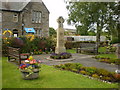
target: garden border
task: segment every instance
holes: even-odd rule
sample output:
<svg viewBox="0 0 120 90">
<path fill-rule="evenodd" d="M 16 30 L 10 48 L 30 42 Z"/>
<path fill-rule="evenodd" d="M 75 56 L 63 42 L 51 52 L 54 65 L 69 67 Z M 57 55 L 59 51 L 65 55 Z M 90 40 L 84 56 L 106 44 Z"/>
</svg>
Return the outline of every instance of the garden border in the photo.
<svg viewBox="0 0 120 90">
<path fill-rule="evenodd" d="M 48 57 L 45 59 L 52 61 L 57 61 L 62 62 L 71 61 L 75 60 L 75 58 L 63 59 L 52 59 L 49 57 Z"/>
</svg>

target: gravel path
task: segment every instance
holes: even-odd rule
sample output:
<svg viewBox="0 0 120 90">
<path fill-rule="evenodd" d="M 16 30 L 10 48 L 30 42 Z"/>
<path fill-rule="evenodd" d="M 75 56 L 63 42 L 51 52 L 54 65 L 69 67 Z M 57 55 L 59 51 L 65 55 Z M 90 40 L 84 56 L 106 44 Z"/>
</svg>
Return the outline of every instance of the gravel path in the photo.
<svg viewBox="0 0 120 90">
<path fill-rule="evenodd" d="M 118 69 L 118 66 L 116 65 L 109 64 L 101 62 L 98 62 L 96 59 L 92 58 L 94 55 L 89 55 L 79 54 L 75 53 L 77 54 L 72 54 L 73 58 L 75 58 L 75 60 L 71 61 L 60 62 L 58 61 L 51 61 L 46 59 L 49 57 L 49 54 L 37 55 L 32 56 L 36 59 L 40 59 L 41 60 L 43 64 L 50 65 L 57 65 L 67 63 L 80 63 L 87 67 L 91 67 L 92 66 L 93 67 L 102 68 L 107 70 L 113 72 L 117 69 Z"/>
</svg>

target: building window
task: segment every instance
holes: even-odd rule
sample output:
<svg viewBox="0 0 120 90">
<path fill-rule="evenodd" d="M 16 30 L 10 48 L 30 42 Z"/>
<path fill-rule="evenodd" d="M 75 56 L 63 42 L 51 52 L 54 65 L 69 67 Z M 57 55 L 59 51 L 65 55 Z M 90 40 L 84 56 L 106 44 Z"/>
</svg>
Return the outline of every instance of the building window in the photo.
<svg viewBox="0 0 120 90">
<path fill-rule="evenodd" d="M 13 16 L 13 20 L 14 22 L 18 22 L 18 14 L 14 14 Z"/>
<path fill-rule="evenodd" d="M 40 11 L 33 11 L 32 14 L 32 23 L 41 23 L 41 15 L 42 15 Z"/>
</svg>

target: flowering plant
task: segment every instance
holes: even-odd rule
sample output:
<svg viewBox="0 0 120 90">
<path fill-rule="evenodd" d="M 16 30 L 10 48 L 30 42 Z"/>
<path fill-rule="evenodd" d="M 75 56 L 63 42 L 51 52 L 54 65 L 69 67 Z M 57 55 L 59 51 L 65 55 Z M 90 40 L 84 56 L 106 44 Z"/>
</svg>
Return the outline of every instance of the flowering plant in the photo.
<svg viewBox="0 0 120 90">
<path fill-rule="evenodd" d="M 59 54 L 53 53 L 49 56 L 51 57 L 49 58 L 58 59 L 67 59 L 72 57 L 71 53 L 64 52 Z"/>
<path fill-rule="evenodd" d="M 22 71 L 20 72 L 25 72 L 29 73 L 25 76 L 27 77 L 36 71 L 39 71 L 41 67 L 40 66 L 41 61 L 40 60 L 36 60 L 32 58 L 34 57 L 30 56 L 27 60 L 23 61 L 22 62 L 19 67 L 19 69 Z"/>
</svg>

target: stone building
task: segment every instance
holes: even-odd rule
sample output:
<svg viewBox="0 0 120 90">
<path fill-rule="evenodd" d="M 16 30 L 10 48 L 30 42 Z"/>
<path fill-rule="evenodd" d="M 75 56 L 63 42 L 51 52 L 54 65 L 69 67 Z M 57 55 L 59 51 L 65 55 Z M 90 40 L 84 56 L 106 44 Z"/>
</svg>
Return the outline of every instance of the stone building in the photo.
<svg viewBox="0 0 120 90">
<path fill-rule="evenodd" d="M 36 31 L 32 33 L 36 34 L 35 35 L 43 37 L 48 37 L 49 35 L 49 12 L 45 5 L 42 1 L 38 2 L 2 2 L 2 7 L 0 7 L 0 8 L 2 11 L 2 32 L 4 32 L 6 30 L 10 30 L 12 32 L 12 36 L 17 36 L 24 35 L 30 32 L 28 32 L 24 29 L 29 29 L 31 32 L 31 29 Z M 7 36 L 9 36 L 8 34 Z"/>
</svg>

